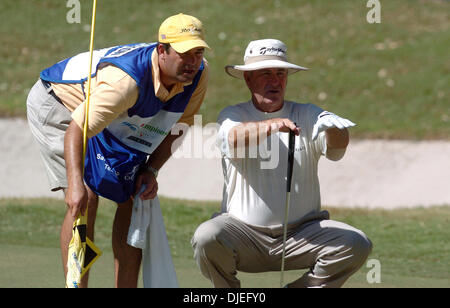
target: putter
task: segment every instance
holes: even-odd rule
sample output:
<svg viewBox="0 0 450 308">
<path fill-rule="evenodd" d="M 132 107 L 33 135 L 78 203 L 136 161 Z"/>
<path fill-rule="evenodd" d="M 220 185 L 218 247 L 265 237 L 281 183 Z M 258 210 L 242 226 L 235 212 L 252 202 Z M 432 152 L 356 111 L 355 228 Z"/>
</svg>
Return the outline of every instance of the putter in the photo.
<svg viewBox="0 0 450 308">
<path fill-rule="evenodd" d="M 292 130 L 289 132 L 288 155 L 287 178 L 286 196 L 285 213 L 284 225 L 283 234 L 283 240 L 282 253 L 281 266 L 280 287 L 283 288 L 284 282 L 284 276 L 285 254 L 286 248 L 287 228 L 289 211 L 290 197 L 291 184 L 293 169 L 294 152 L 295 144 L 295 134 Z"/>
</svg>

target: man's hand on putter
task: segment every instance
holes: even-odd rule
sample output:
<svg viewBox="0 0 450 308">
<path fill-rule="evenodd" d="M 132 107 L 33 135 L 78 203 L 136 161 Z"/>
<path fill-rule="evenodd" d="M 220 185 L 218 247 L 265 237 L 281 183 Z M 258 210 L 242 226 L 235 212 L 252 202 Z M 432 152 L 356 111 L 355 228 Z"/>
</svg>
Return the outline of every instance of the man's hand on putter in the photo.
<svg viewBox="0 0 450 308">
<path fill-rule="evenodd" d="M 338 116 L 328 111 L 324 111 L 319 114 L 316 122 L 313 128 L 312 136 L 312 140 L 316 140 L 320 132 L 321 132 L 334 127 L 342 130 L 342 129 L 355 126 L 356 124 L 347 119 Z"/>
<path fill-rule="evenodd" d="M 268 120 L 269 128 L 269 132 L 271 133 L 275 133 L 279 131 L 282 132 L 288 132 L 292 131 L 296 134 L 294 135 L 299 135 L 300 133 L 300 128 L 296 126 L 294 122 L 287 118 L 276 118 Z"/>
</svg>

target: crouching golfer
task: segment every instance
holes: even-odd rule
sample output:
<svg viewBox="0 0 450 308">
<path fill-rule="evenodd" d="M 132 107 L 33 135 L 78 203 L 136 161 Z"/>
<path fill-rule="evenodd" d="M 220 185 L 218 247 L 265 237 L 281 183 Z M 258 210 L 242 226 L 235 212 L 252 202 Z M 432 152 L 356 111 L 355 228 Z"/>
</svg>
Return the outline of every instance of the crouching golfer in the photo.
<svg viewBox="0 0 450 308">
<path fill-rule="evenodd" d="M 323 155 L 334 161 L 342 158 L 350 139 L 347 128 L 355 124 L 311 104 L 302 104 L 284 100 L 288 74 L 307 69 L 287 62 L 285 43 L 277 40 L 265 39 L 250 42 L 245 52 L 244 65 L 227 66 L 225 71 L 232 76 L 244 79 L 251 93 L 251 101 L 226 108 L 219 114 L 218 144 L 222 154 L 222 163 L 225 180 L 222 207 L 222 212 L 199 226 L 192 239 L 195 259 L 203 275 L 209 279 L 215 287 L 240 287 L 240 282 L 236 277 L 237 271 L 250 272 L 280 271 L 283 240 L 283 226 L 285 209 L 288 131 L 294 131 L 296 142 L 286 246 L 285 270 L 310 269 L 301 278 L 288 284 L 287 287 L 339 287 L 362 266 L 371 250 L 371 242 L 362 231 L 341 222 L 330 220 L 328 212 L 322 211 L 317 170 L 319 158 Z"/>
<path fill-rule="evenodd" d="M 207 87 L 208 67 L 203 57 L 205 48 L 209 48 L 204 39 L 202 24 L 197 18 L 187 15 L 179 14 L 168 18 L 160 25 L 158 43 L 125 45 L 94 51 L 94 67 L 87 134 L 89 139 L 83 180 L 83 130 L 85 115 L 85 90 L 89 57 L 87 52 L 64 60 L 41 72 L 40 78 L 30 92 L 27 102 L 27 113 L 30 127 L 39 145 L 52 191 L 63 189 L 68 209 L 61 228 L 61 247 L 64 270 L 66 274 L 68 244 L 71 240 L 73 223 L 79 213 L 84 213 L 88 204 L 87 236 L 92 240 L 99 195 L 114 200 L 118 205 L 113 225 L 112 241 L 114 255 L 117 287 L 136 287 L 141 259 L 141 250 L 130 246 L 126 243 L 133 202 L 132 197 L 142 184 L 147 184 L 147 189 L 140 195 L 143 200 L 156 197 L 158 187 L 156 179 L 158 171 L 171 155 L 171 145 L 177 136 L 170 134 L 172 126 L 179 122 L 191 125 L 195 114 L 202 104 Z M 87 274 L 85 276 L 81 286 L 87 286 Z"/>
</svg>

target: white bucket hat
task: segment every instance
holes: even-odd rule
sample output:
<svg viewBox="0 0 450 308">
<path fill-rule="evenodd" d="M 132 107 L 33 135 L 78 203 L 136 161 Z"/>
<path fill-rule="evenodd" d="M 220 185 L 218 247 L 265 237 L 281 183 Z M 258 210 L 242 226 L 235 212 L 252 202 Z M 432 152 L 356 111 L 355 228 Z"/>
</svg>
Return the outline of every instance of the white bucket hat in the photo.
<svg viewBox="0 0 450 308">
<path fill-rule="evenodd" d="M 282 42 L 275 39 L 263 39 L 261 40 L 251 41 L 246 49 L 244 57 L 244 65 L 227 65 L 224 70 L 230 75 L 237 78 L 243 78 L 243 71 L 251 71 L 269 68 L 284 68 L 288 69 L 288 75 L 302 70 L 309 70 L 307 68 L 290 63 L 287 60 L 287 46 Z"/>
</svg>

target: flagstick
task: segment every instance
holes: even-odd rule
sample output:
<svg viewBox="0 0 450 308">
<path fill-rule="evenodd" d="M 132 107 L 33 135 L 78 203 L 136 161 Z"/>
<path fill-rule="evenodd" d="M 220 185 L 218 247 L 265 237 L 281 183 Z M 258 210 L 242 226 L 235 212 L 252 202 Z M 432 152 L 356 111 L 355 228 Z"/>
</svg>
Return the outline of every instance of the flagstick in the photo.
<svg viewBox="0 0 450 308">
<path fill-rule="evenodd" d="M 92 19 L 90 39 L 90 52 L 89 69 L 87 83 L 88 81 L 87 90 L 87 97 L 85 105 L 85 115 L 83 133 L 83 159 L 82 172 L 84 178 L 84 163 L 86 154 L 87 146 L 87 135 L 88 125 L 89 111 L 91 88 L 91 81 L 93 53 L 94 38 L 95 28 L 96 10 L 97 0 L 93 0 L 93 6 Z M 78 226 L 82 225 L 86 225 L 87 230 L 88 205 L 86 205 L 85 215 L 79 214 L 73 225 L 73 235 L 71 243 L 75 240 L 75 233 Z M 83 271 L 83 268 L 85 260 L 78 260 L 81 267 L 80 270 L 80 275 L 77 281 L 68 281 L 69 273 L 67 274 L 66 283 L 66 287 L 78 287 L 81 280 L 84 275 L 87 271 Z M 69 246 L 68 261 L 68 271 L 69 269 L 69 264 L 71 260 L 70 248 Z M 86 240 L 88 241 L 87 235 Z"/>
<path fill-rule="evenodd" d="M 87 146 L 87 137 L 89 114 L 90 99 L 91 89 L 91 81 L 93 53 L 95 28 L 97 0 L 93 0 L 93 5 L 92 18 L 90 38 L 90 52 L 89 69 L 87 91 L 87 97 L 85 105 L 85 116 L 83 132 L 83 164 L 82 168 L 83 172 L 83 178 L 84 176 L 84 163 L 86 154 Z M 85 213 L 84 217 L 81 217 L 81 224 L 83 220 L 87 227 L 88 213 L 88 205 L 86 205 Z M 85 276 L 83 272 L 81 277 Z"/>
<path fill-rule="evenodd" d="M 83 162 L 86 154 L 87 142 L 87 132 L 88 128 L 89 110 L 90 101 L 91 83 L 92 64 L 93 54 L 93 49 L 95 29 L 96 11 L 96 6 L 97 0 L 93 0 L 93 9 L 92 20 L 90 40 L 90 51 L 89 72 L 88 79 L 87 94 L 87 98 L 85 106 L 85 117 L 83 133 Z M 84 173 L 84 163 L 83 165 L 83 175 Z"/>
</svg>

